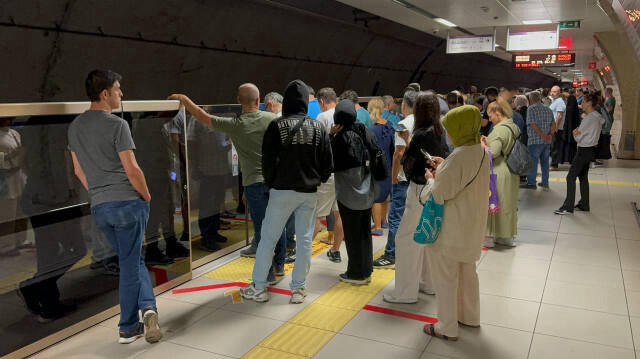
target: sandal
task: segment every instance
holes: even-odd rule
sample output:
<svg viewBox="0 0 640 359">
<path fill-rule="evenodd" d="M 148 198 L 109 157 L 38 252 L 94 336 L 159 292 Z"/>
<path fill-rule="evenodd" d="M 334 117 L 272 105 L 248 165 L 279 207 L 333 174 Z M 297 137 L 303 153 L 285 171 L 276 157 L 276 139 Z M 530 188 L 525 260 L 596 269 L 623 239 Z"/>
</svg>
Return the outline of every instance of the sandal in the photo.
<svg viewBox="0 0 640 359">
<path fill-rule="evenodd" d="M 445 335 L 436 333 L 435 330 L 434 324 L 426 324 L 424 327 L 424 332 L 429 335 L 437 338 L 449 341 L 457 341 L 459 337 L 449 337 Z"/>
<path fill-rule="evenodd" d="M 333 245 L 334 243 L 333 238 L 321 238 L 318 240 L 322 243 L 329 245 Z"/>
</svg>

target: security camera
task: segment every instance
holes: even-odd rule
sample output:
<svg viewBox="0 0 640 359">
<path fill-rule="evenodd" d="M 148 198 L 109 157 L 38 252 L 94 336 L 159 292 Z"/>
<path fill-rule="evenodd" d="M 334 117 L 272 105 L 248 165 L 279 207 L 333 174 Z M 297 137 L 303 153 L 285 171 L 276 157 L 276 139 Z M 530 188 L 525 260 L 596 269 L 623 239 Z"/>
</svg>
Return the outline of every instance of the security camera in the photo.
<svg viewBox="0 0 640 359">
<path fill-rule="evenodd" d="M 432 33 L 435 35 L 439 33 L 440 30 L 438 28 L 434 28 L 433 30 L 432 28 Z"/>
</svg>

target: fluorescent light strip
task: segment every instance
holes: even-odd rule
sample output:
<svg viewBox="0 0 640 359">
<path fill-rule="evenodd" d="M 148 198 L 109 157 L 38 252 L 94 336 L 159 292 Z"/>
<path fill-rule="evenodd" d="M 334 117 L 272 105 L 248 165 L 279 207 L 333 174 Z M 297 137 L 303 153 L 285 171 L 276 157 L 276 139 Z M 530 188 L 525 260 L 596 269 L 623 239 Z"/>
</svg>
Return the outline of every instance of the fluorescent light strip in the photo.
<svg viewBox="0 0 640 359">
<path fill-rule="evenodd" d="M 577 69 L 571 69 L 572 72 L 581 72 L 581 70 Z"/>
<path fill-rule="evenodd" d="M 527 20 L 522 22 L 525 24 L 528 25 L 547 24 L 551 24 L 553 22 L 550 20 Z"/>
<path fill-rule="evenodd" d="M 441 18 L 436 18 L 432 19 L 439 23 L 449 27 L 457 27 L 457 25 L 445 19 Z"/>
</svg>

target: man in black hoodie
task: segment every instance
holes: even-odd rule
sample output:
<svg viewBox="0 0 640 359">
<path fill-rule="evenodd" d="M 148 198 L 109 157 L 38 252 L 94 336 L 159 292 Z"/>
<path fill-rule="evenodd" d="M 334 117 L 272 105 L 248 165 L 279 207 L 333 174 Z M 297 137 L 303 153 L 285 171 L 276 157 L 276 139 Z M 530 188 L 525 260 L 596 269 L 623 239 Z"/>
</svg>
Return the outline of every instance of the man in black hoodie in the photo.
<svg viewBox="0 0 640 359">
<path fill-rule="evenodd" d="M 306 277 L 310 269 L 311 251 L 315 220 L 315 210 L 317 199 L 317 189 L 320 184 L 327 181 L 333 170 L 333 162 L 330 141 L 327 133 L 322 124 L 307 116 L 308 98 L 308 87 L 301 80 L 295 80 L 288 85 L 284 95 L 282 117 L 275 120 L 270 123 L 264 136 L 262 146 L 262 169 L 265 183 L 270 189 L 270 196 L 262 229 L 252 276 L 254 282 L 249 286 L 240 290 L 242 297 L 261 302 L 268 301 L 267 278 L 271 265 L 275 247 L 289 217 L 295 213 L 296 251 L 297 255 L 292 276 L 291 288 L 293 293 L 290 303 L 302 303 L 306 296 Z"/>
</svg>

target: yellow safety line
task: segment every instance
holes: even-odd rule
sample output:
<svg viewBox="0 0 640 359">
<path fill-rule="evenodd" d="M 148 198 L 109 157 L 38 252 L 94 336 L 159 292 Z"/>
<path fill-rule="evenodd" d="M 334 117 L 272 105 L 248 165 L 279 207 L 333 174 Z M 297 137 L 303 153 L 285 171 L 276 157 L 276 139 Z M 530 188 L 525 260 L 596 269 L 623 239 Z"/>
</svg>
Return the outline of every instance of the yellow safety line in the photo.
<svg viewBox="0 0 640 359">
<path fill-rule="evenodd" d="M 607 185 L 613 186 L 634 187 L 640 187 L 640 182 L 630 182 L 616 181 L 600 180 L 590 179 L 589 182 L 590 184 Z M 566 178 L 549 177 L 549 182 L 566 182 Z M 541 181 L 541 177 L 537 177 L 537 181 Z"/>
<path fill-rule="evenodd" d="M 387 269 L 374 269 L 371 283 L 363 286 L 358 286 L 340 282 L 331 288 L 246 354 L 243 358 L 247 359 L 258 358 L 310 358 L 317 354 L 342 328 L 394 278 L 394 271 Z M 382 255 L 384 248 L 373 257 Z"/>
</svg>

